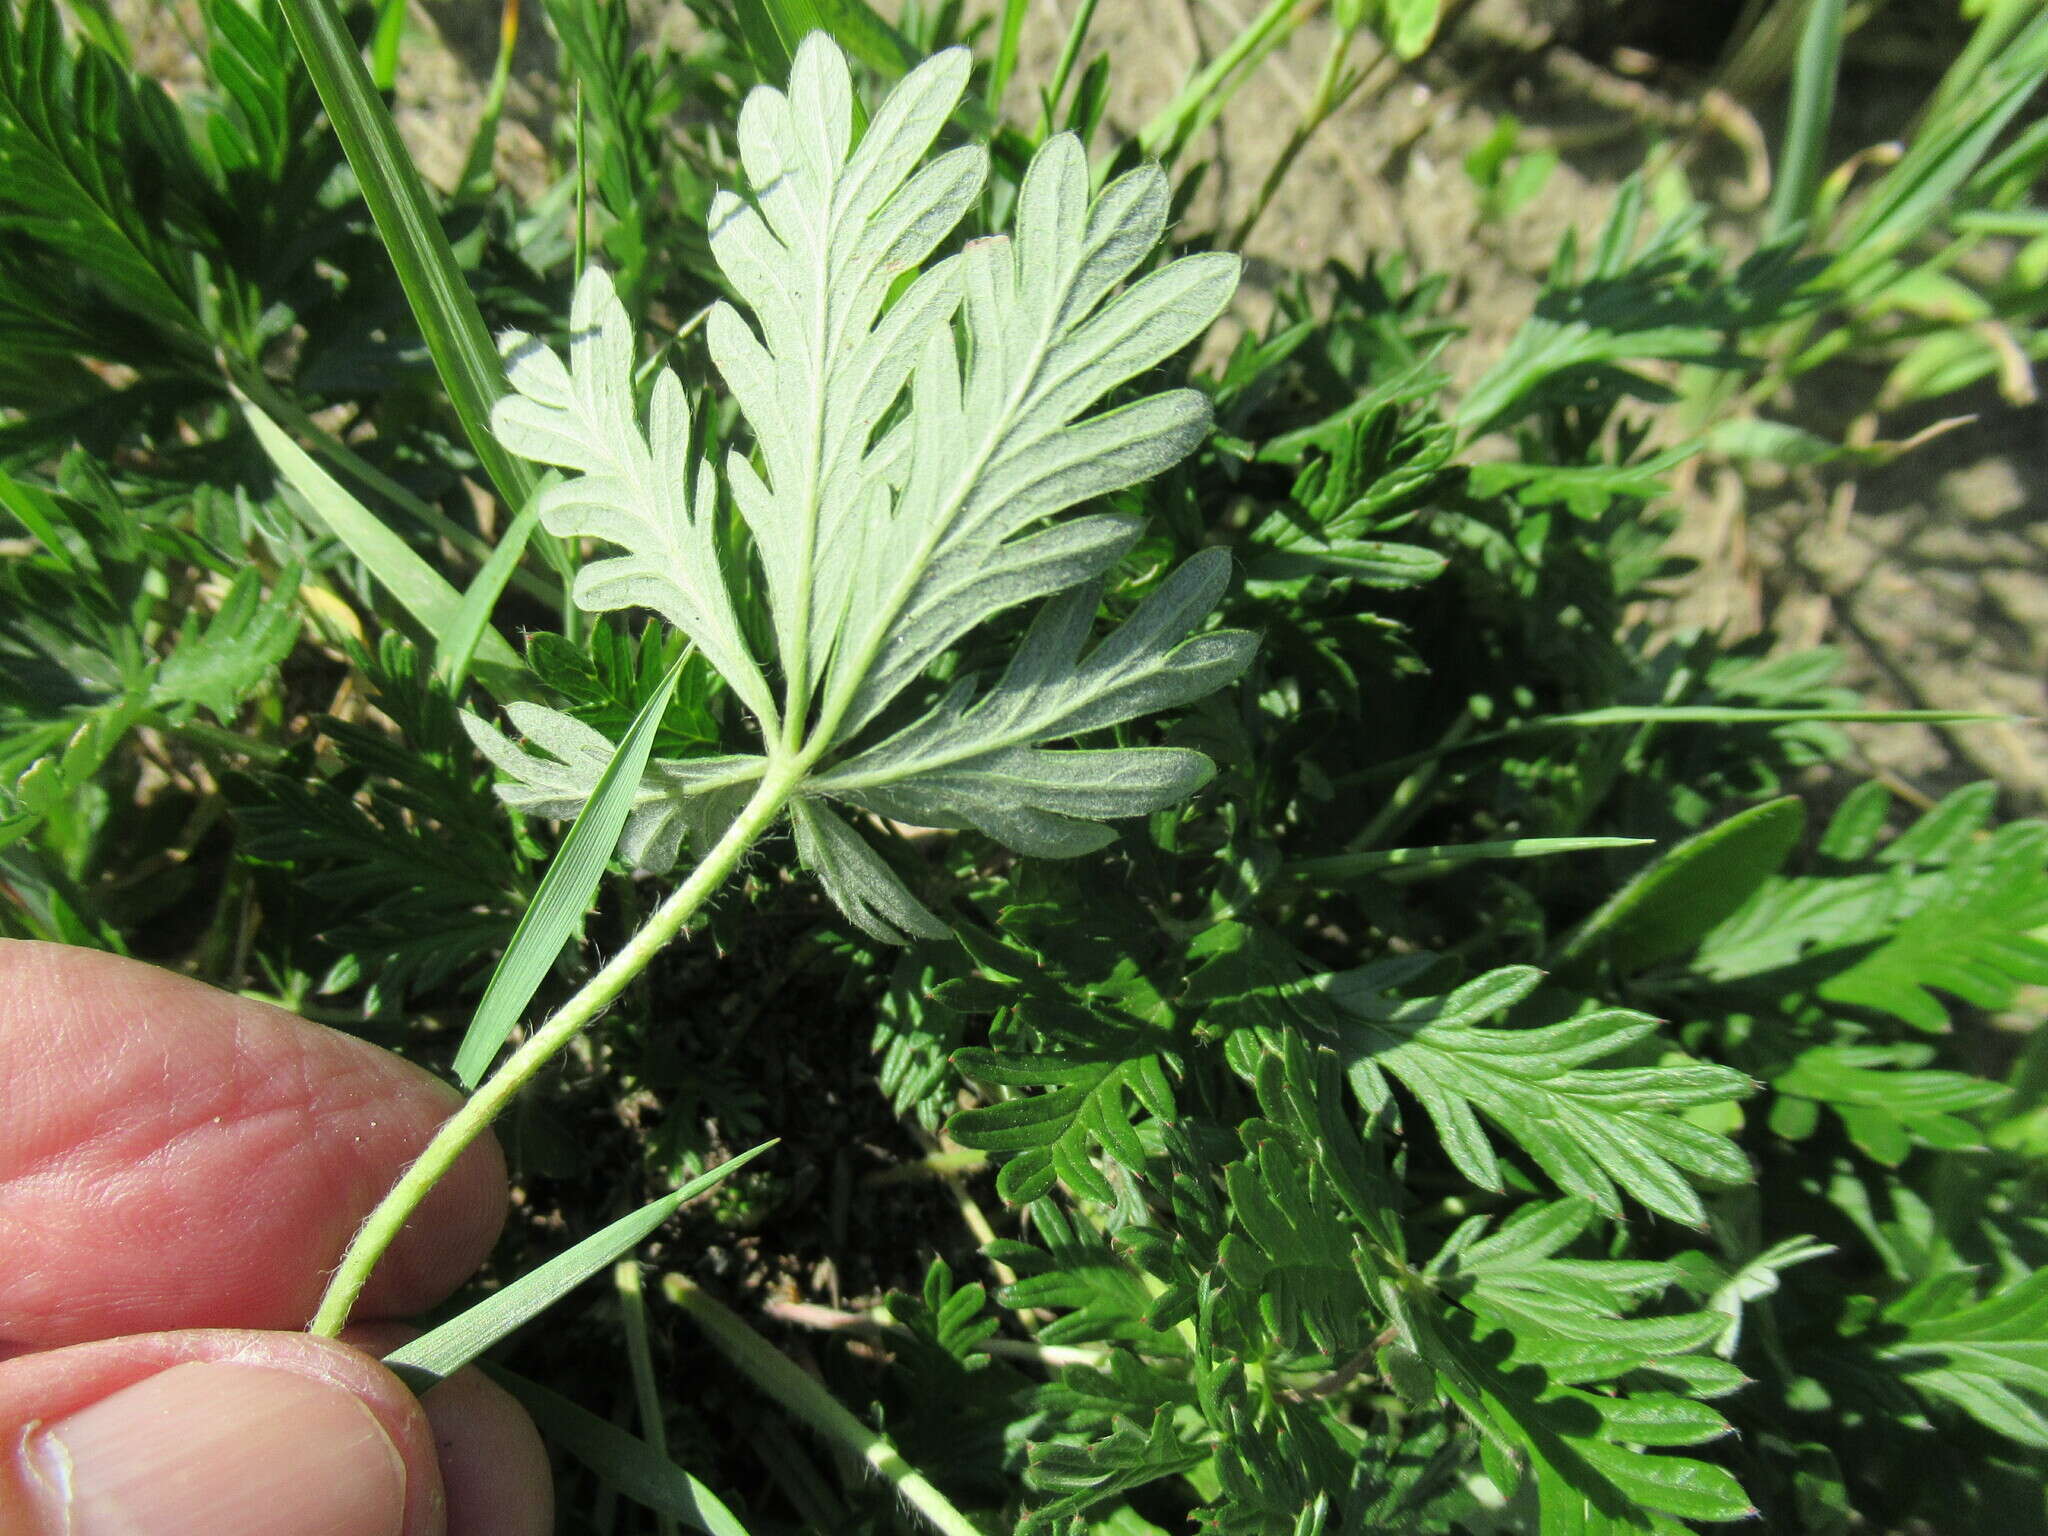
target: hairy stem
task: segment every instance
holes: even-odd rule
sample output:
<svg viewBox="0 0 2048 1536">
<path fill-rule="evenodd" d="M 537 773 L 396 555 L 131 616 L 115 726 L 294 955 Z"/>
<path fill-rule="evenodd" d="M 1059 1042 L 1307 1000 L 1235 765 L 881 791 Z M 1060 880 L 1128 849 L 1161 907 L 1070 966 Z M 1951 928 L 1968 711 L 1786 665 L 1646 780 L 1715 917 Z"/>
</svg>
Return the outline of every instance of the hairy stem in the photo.
<svg viewBox="0 0 2048 1536">
<path fill-rule="evenodd" d="M 468 1146 L 500 1115 L 520 1089 L 619 996 L 715 893 L 784 808 L 805 771 L 801 762 L 772 762 L 752 797 L 717 843 L 613 958 L 514 1051 L 441 1128 L 359 1229 L 330 1281 L 308 1331 L 330 1337 L 340 1334 L 373 1269 L 420 1204 Z"/>
</svg>

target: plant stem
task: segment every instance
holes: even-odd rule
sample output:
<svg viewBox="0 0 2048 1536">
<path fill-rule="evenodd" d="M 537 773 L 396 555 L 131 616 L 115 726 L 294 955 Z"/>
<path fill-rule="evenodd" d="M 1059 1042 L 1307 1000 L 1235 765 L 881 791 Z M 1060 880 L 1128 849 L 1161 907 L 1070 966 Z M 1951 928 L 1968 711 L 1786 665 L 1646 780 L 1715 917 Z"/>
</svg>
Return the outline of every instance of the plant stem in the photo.
<svg viewBox="0 0 2048 1536">
<path fill-rule="evenodd" d="M 679 1274 L 664 1278 L 663 1290 L 671 1301 L 688 1311 L 714 1342 L 755 1384 L 822 1435 L 860 1456 L 943 1536 L 984 1536 L 943 1494 L 903 1459 L 887 1438 L 868 1426 L 731 1310 Z"/>
<path fill-rule="evenodd" d="M 1384 46 L 1371 66 L 1347 75 L 1345 69 L 1354 33 L 1340 25 L 1332 38 L 1314 96 L 1267 173 L 1251 205 L 1233 233 L 1229 248 L 1241 251 L 1300 154 L 1322 125 L 1354 95 L 1379 64 L 1393 58 L 1392 48 Z"/>
<path fill-rule="evenodd" d="M 1199 132 L 1220 113 L 1252 67 L 1272 51 L 1319 7 L 1321 0 L 1271 0 L 1266 9 L 1241 30 L 1232 42 L 1143 127 L 1138 137 L 1141 150 L 1147 156 L 1170 161 Z M 1242 69 L 1237 81 L 1229 78 Z"/>
<path fill-rule="evenodd" d="M 751 847 L 781 813 L 805 772 L 803 763 L 780 760 L 772 764 L 743 810 L 682 884 L 673 892 L 611 960 L 513 1052 L 442 1127 L 359 1229 L 330 1281 L 308 1331 L 332 1338 L 340 1333 L 372 1270 L 420 1204 L 467 1147 L 500 1115 L 520 1089 L 618 997 L 717 891 Z"/>
</svg>

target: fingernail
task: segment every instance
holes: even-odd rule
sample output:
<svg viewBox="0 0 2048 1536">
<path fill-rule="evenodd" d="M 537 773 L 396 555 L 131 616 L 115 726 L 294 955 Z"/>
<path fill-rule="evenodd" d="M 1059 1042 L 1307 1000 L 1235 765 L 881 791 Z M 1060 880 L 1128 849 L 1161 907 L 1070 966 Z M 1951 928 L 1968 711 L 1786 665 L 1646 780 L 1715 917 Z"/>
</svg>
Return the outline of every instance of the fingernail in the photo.
<svg viewBox="0 0 2048 1536">
<path fill-rule="evenodd" d="M 393 1442 L 363 1402 L 339 1386 L 292 1372 L 252 1365 L 204 1362 L 175 1366 L 32 1434 L 22 1446 L 29 1482 L 50 1532 L 75 1536 L 400 1536 L 404 1519 L 406 1468 Z"/>
</svg>

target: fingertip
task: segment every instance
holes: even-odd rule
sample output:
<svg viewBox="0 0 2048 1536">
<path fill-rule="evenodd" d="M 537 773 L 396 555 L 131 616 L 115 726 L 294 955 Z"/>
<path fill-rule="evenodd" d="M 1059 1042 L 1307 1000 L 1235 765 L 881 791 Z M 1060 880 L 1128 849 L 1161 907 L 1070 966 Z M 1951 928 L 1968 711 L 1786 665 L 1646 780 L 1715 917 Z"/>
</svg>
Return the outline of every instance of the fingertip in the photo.
<svg viewBox="0 0 2048 1536">
<path fill-rule="evenodd" d="M 172 1327 L 299 1327 L 309 1318 L 324 1280 L 362 1220 L 462 1100 L 429 1073 L 367 1042 L 133 960 L 56 945 L 0 941 L 0 1201 L 0 1340 L 40 1347 Z M 489 1252 L 508 1211 L 504 1156 L 487 1132 L 452 1169 L 389 1252 L 363 1298 L 368 1316 L 423 1310 L 454 1289 Z"/>
<path fill-rule="evenodd" d="M 116 1339 L 19 1359 L 0 1367 L 0 1439 L 13 1455 L 0 1474 L 0 1529 L 29 1536 L 87 1536 L 147 1530 L 154 1536 L 295 1536 L 314 1529 L 337 1536 L 446 1536 L 445 1499 L 428 1416 L 392 1374 L 354 1348 L 301 1334 L 210 1331 Z"/>
<path fill-rule="evenodd" d="M 447 1502 L 447 1536 L 545 1536 L 554 1529 L 552 1479 L 546 1450 L 533 1423 L 519 1403 L 489 1378 L 472 1369 L 460 1372 L 431 1389 L 421 1401 L 432 1429 Z"/>
</svg>

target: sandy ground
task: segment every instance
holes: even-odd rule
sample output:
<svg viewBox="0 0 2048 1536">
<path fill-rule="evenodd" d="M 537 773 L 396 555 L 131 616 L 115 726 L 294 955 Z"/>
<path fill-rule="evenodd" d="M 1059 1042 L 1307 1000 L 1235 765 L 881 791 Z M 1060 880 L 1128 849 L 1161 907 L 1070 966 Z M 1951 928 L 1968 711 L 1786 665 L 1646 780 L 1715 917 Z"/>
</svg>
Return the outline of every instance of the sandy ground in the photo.
<svg viewBox="0 0 2048 1536">
<path fill-rule="evenodd" d="M 1883 705 L 2006 711 L 2019 723 L 1945 731 L 1885 726 L 1858 733 L 1871 762 L 1915 798 L 1990 774 L 2006 787 L 2009 811 L 2038 811 L 2048 787 L 2048 527 L 2038 518 L 2048 451 L 2040 410 L 2011 407 L 1989 390 L 1916 420 L 1886 421 L 1884 436 L 1903 437 L 1936 415 L 1976 414 L 1977 420 L 1895 464 L 1859 475 L 1850 507 L 1838 477 L 1759 475 L 1711 466 L 1680 491 L 1685 517 L 1679 548 L 1701 564 L 1657 615 L 1665 623 L 1715 623 L 1738 633 L 1769 628 L 1784 647 L 1841 646 L 1848 657 L 1846 680 Z M 1599 0 L 1453 0 L 1454 26 L 1420 66 L 1379 65 L 1361 96 L 1318 133 L 1245 245 L 1251 302 L 1283 274 L 1400 250 L 1421 267 L 1456 274 L 1446 302 L 1471 335 L 1452 360 L 1456 377 L 1476 376 L 1524 320 L 1561 232 L 1598 228 L 1618 179 L 1641 164 L 1651 133 L 1692 114 L 1708 77 L 1697 65 L 1616 53 L 1593 23 Z M 430 178 L 452 181 L 476 122 L 480 87 L 497 41 L 498 5 L 471 0 L 425 7 L 415 1 L 400 91 L 401 124 Z M 1230 37 L 1253 0 L 1099 0 L 1090 47 L 1113 58 L 1112 125 L 1133 131 Z M 1235 222 L 1252 198 L 1315 86 L 1327 35 L 1313 23 L 1265 65 L 1198 149 L 1215 167 L 1192 217 Z M 1563 157 L 1539 199 L 1503 223 L 1485 220 L 1461 162 L 1507 112 Z M 499 148 L 500 172 L 529 186 L 544 175 L 556 70 L 544 29 L 528 17 Z M 1770 93 L 1733 115 L 1731 131 L 1700 134 L 1685 165 L 1695 187 L 1723 207 L 1735 242 L 1760 191 L 1750 124 L 1771 126 Z M 1843 82 L 1842 152 L 1885 135 L 1930 83 L 1911 60 L 1859 65 Z M 1021 113 L 1051 71 L 1078 0 L 1034 0 L 1008 108 Z M 1785 418 L 1835 430 L 1867 377 L 1818 381 L 1773 409 Z M 149 66 L 174 77 L 190 53 L 161 0 L 126 0 L 144 18 Z M 634 0 L 645 29 L 684 42 L 690 25 L 680 6 Z M 971 0 L 971 14 L 995 11 L 993 0 Z"/>
</svg>

